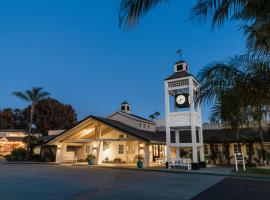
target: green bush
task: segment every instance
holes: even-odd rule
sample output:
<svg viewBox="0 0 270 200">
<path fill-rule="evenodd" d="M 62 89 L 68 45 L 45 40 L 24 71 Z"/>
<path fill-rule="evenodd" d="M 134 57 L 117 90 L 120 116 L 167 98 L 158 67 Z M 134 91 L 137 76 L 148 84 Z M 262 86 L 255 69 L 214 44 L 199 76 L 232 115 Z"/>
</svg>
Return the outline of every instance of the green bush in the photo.
<svg viewBox="0 0 270 200">
<path fill-rule="evenodd" d="M 14 149 L 11 153 L 10 155 L 5 156 L 6 160 L 9 161 L 22 161 L 26 160 L 26 157 L 27 153 L 26 149 L 22 148 L 17 148 L 19 149 Z"/>
<path fill-rule="evenodd" d="M 41 156 L 39 154 L 35 154 L 33 155 L 32 156 L 32 160 L 35 161 L 41 161 Z"/>
<path fill-rule="evenodd" d="M 47 162 L 51 162 L 55 161 L 55 156 L 53 152 L 49 150 L 45 151 L 41 159 L 42 161 Z"/>
</svg>

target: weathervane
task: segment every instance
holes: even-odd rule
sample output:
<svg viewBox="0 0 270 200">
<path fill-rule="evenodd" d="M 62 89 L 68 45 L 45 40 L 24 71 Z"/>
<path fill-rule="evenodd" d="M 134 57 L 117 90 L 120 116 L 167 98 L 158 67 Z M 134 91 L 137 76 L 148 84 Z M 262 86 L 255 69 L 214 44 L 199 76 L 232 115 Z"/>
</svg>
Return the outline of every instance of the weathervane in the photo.
<svg viewBox="0 0 270 200">
<path fill-rule="evenodd" d="M 183 54 L 182 49 L 178 49 L 176 53 L 176 54 L 180 55 L 179 56 L 181 60 Z"/>
</svg>

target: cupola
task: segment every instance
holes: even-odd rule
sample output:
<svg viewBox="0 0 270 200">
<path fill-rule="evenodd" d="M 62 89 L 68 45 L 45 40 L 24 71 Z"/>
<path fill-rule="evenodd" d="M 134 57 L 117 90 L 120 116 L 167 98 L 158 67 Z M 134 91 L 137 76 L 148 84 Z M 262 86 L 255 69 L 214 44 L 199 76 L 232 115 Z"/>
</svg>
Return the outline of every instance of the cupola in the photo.
<svg viewBox="0 0 270 200">
<path fill-rule="evenodd" d="M 124 101 L 122 104 L 121 102 L 120 111 L 130 114 L 128 113 L 131 113 L 130 104 L 128 102 Z"/>
<path fill-rule="evenodd" d="M 188 71 L 188 64 L 183 60 L 179 60 L 181 61 L 176 62 L 174 66 L 174 71 L 175 73 L 184 71 Z"/>
</svg>

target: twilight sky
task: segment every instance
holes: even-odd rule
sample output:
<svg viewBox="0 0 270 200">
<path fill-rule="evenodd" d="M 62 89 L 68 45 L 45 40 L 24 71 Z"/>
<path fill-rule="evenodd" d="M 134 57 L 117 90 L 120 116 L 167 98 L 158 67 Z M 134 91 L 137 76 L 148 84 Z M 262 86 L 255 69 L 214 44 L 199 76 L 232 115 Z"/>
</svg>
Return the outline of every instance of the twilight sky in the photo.
<svg viewBox="0 0 270 200">
<path fill-rule="evenodd" d="M 212 32 L 210 24 L 202 25 L 195 24 L 187 20 L 191 6 L 194 4 L 195 0 L 171 0 L 169 4 L 156 8 L 140 21 L 139 25 L 127 32 L 121 30 L 118 26 L 118 9 L 120 0 L 5 0 L 0 2 L 0 70 L 1 74 L 0 85 L 0 109 L 7 107 L 25 107 L 26 103 L 10 95 L 14 91 L 23 91 L 34 86 L 40 86 L 51 93 L 53 97 L 64 103 L 72 104 L 78 114 L 79 120 L 91 114 L 105 116 L 118 109 L 120 103 L 125 100 L 130 102 L 134 113 L 147 117 L 156 110 L 164 114 L 164 97 L 163 80 L 173 72 L 173 65 L 179 58 L 176 54 L 176 49 L 183 48 L 183 58 L 189 63 L 191 72 L 195 74 L 206 65 L 214 61 L 219 61 L 244 51 L 244 41 L 236 23 L 226 23 L 224 28 Z M 204 121 L 208 120 L 209 106 L 203 105 L 203 111 Z"/>
</svg>

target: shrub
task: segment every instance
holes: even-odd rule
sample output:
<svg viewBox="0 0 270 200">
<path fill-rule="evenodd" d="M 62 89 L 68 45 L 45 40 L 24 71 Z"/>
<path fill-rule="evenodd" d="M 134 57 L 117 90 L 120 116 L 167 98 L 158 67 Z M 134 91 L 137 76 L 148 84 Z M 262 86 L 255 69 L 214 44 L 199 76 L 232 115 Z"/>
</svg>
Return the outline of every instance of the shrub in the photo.
<svg viewBox="0 0 270 200">
<path fill-rule="evenodd" d="M 120 158 L 115 158 L 114 161 L 114 163 L 121 163 L 122 161 L 122 159 Z"/>
<path fill-rule="evenodd" d="M 22 148 L 17 148 L 19 149 L 14 149 L 11 153 L 10 155 L 5 156 L 6 160 L 9 161 L 21 161 L 26 160 L 26 157 L 27 153 L 26 149 Z"/>
<path fill-rule="evenodd" d="M 87 160 L 95 160 L 95 156 L 93 154 L 89 154 L 87 157 Z"/>
<path fill-rule="evenodd" d="M 54 151 L 50 148 L 49 148 L 45 150 L 44 150 L 43 154 L 41 156 L 41 161 L 48 162 L 54 162 L 55 160 L 55 155 Z"/>
</svg>

